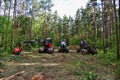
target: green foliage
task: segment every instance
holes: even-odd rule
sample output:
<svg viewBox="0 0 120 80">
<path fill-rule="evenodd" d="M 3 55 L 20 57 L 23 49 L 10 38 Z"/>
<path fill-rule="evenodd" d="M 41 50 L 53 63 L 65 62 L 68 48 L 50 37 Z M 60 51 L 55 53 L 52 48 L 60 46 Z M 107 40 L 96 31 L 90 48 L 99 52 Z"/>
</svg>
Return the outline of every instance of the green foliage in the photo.
<svg viewBox="0 0 120 80">
<path fill-rule="evenodd" d="M 34 38 L 39 38 L 43 36 L 39 36 L 42 34 L 42 25 L 44 18 L 44 16 L 40 15 L 37 20 L 33 21 L 33 24 L 32 29 L 34 36 Z"/>
<path fill-rule="evenodd" d="M 14 55 L 9 58 L 9 62 L 12 61 L 18 61 L 23 60 L 23 57 L 19 55 Z"/>
<path fill-rule="evenodd" d="M 119 60 L 116 64 L 115 69 L 115 80 L 119 80 L 120 78 L 120 62 Z"/>
<path fill-rule="evenodd" d="M 41 72 L 44 67 L 42 66 L 37 66 L 39 67 L 35 67 L 35 71 L 37 72 Z"/>
<path fill-rule="evenodd" d="M 111 65 L 116 62 L 117 62 L 116 56 L 115 53 L 109 52 L 105 53 L 104 54 L 102 50 L 98 50 L 98 54 L 97 57 L 99 61 L 99 63 L 100 63 L 107 66 L 107 65 Z"/>
<path fill-rule="evenodd" d="M 86 75 L 87 80 L 96 80 L 97 76 L 95 74 L 91 72 L 87 72 Z"/>
<path fill-rule="evenodd" d="M 82 77 L 82 80 L 96 80 L 97 79 L 97 75 L 96 75 L 90 71 L 84 71 L 78 68 L 74 69 L 76 68 L 71 68 L 73 69 L 68 70 L 72 72 L 70 73 L 76 76 Z"/>
<path fill-rule="evenodd" d="M 50 11 L 54 4 L 53 4 L 51 0 L 44 0 L 42 1 L 33 1 L 34 5 L 33 14 L 33 19 L 30 17 L 22 15 L 19 16 L 19 13 L 18 16 L 16 18 L 16 29 L 15 27 L 16 36 L 15 43 L 18 42 L 25 41 L 30 39 L 30 30 L 32 33 L 32 39 L 40 38 L 44 38 L 47 36 L 51 37 L 53 40 L 53 45 L 55 46 L 59 46 L 59 40 L 62 38 L 64 38 L 68 40 L 69 45 L 78 45 L 80 39 L 85 39 L 93 48 L 94 44 L 94 32 L 93 13 L 93 5 L 91 5 L 91 1 L 90 3 L 89 1 L 85 8 L 78 9 L 74 18 L 73 17 L 69 17 L 69 19 L 65 14 L 61 19 L 58 15 L 56 10 L 53 15 Z M 106 24 L 107 28 L 105 33 L 107 33 L 106 36 L 111 36 L 107 38 L 106 39 L 106 44 L 104 48 L 103 43 L 103 35 L 104 31 L 101 29 L 103 28 L 101 24 L 101 22 L 104 26 L 104 21 L 103 24 L 101 20 L 103 15 L 105 14 L 104 13 L 102 14 L 101 9 L 97 6 L 96 5 L 97 9 L 96 14 L 97 36 L 96 47 L 99 49 L 103 49 L 106 47 L 107 47 L 108 53 L 106 54 L 100 54 L 99 58 L 100 57 L 106 58 L 105 59 L 107 63 L 104 64 L 110 63 L 109 60 L 115 61 L 115 54 L 116 50 L 115 35 L 115 30 L 111 30 L 112 33 L 110 35 L 110 29 L 114 29 L 111 27 L 114 26 L 114 22 L 113 24 L 111 20 L 110 24 L 112 24 L 112 26 Z M 0 52 L 5 51 L 11 53 L 12 50 L 14 45 L 13 40 L 13 24 L 12 18 L 8 18 L 10 17 L 4 15 L 0 16 Z M 24 48 L 31 49 L 31 47 L 30 45 L 25 45 Z M 107 15 L 110 10 L 104 5 L 105 9 L 106 7 Z M 35 43 L 32 47 L 36 47 L 36 44 Z M 109 16 L 107 17 L 111 17 L 110 15 L 112 15 L 113 11 Z M 32 32 L 31 29 L 31 23 L 32 25 Z M 24 7 L 26 6 L 22 7 L 20 8 L 26 8 Z M 5 54 L 0 54 L 2 56 Z M 4 5 L 7 6 L 7 4 Z M 7 13 L 7 8 L 6 11 Z M 106 56 L 101 56 L 104 55 Z M 25 12 L 24 10 L 23 12 Z M 36 16 L 37 14 L 37 18 Z M 107 29 L 108 27 L 108 31 Z M 27 6 L 26 7 L 27 9 Z M 31 13 L 31 10 L 30 11 Z M 102 60 L 101 61 L 102 63 Z"/>
<path fill-rule="evenodd" d="M 9 19 L 8 21 L 8 17 L 4 16 L 0 16 L 0 26 L 1 24 L 0 33 L 0 51 L 3 51 L 7 49 L 8 50 L 12 49 L 11 48 L 10 45 L 12 45 L 11 41 L 12 43 L 12 37 L 11 39 L 12 35 L 12 23 Z"/>
<path fill-rule="evenodd" d="M 5 63 L 1 62 L 0 63 L 0 68 L 4 68 L 5 67 Z"/>
<path fill-rule="evenodd" d="M 30 32 L 29 34 L 30 30 L 30 18 L 29 17 L 19 16 L 17 19 L 17 25 L 18 27 L 16 29 L 17 33 L 17 37 L 16 42 L 21 42 L 21 41 L 29 39 Z"/>
<path fill-rule="evenodd" d="M 79 36 L 71 36 L 70 39 L 69 43 L 71 44 L 69 45 L 78 45 L 80 41 L 81 40 L 77 37 Z"/>
<path fill-rule="evenodd" d="M 80 59 L 74 59 L 76 60 L 72 63 L 75 67 L 79 67 L 84 66 L 85 63 L 80 61 L 78 60 Z"/>
<path fill-rule="evenodd" d="M 59 40 L 54 37 L 54 33 L 52 31 L 49 36 L 50 37 L 52 38 L 53 45 L 55 46 L 59 46 Z"/>
<path fill-rule="evenodd" d="M 105 53 L 101 50 L 98 50 L 98 53 L 97 57 L 99 64 L 106 66 L 113 66 L 115 69 L 115 80 L 119 80 L 120 78 L 120 66 L 119 68 L 120 64 L 120 61 L 118 59 L 117 61 L 116 54 L 113 52 L 109 52 Z"/>
</svg>

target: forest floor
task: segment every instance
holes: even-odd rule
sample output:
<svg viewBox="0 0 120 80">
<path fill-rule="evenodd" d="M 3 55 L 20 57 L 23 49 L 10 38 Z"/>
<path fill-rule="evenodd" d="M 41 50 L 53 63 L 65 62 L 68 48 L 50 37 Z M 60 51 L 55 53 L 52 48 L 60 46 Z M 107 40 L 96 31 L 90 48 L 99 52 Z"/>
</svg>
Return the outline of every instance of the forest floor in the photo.
<svg viewBox="0 0 120 80">
<path fill-rule="evenodd" d="M 12 55 L 12 54 L 8 56 L 4 57 L 0 57 L 0 62 L 1 60 L 0 67 L 0 80 L 8 80 L 5 78 L 8 78 L 10 76 L 20 72 L 24 72 L 21 74 L 16 76 L 16 78 L 12 80 L 36 80 L 32 78 L 33 76 L 38 74 L 39 73 L 46 76 L 46 79 L 44 80 L 114 80 L 115 72 L 115 65 L 114 63 L 110 64 L 102 64 L 100 60 L 99 59 L 98 55 L 82 55 L 79 53 L 72 52 L 68 53 L 60 53 L 54 52 L 56 53 L 50 54 L 44 53 L 40 54 L 36 52 L 31 52 L 33 53 L 20 53 L 25 55 L 24 56 L 18 55 Z M 38 80 L 42 80 L 44 79 L 40 79 Z"/>
</svg>

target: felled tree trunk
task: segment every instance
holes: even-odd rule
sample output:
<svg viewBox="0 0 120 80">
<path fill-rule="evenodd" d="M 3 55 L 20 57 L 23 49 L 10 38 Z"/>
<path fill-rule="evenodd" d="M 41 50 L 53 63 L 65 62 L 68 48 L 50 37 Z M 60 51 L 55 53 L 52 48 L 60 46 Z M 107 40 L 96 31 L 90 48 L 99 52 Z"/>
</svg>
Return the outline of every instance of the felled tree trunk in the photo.
<svg viewBox="0 0 120 80">
<path fill-rule="evenodd" d="M 15 80 L 16 77 L 20 76 L 24 73 L 26 72 L 24 71 L 20 71 L 22 72 L 19 72 L 5 79 L 6 80 Z"/>
</svg>

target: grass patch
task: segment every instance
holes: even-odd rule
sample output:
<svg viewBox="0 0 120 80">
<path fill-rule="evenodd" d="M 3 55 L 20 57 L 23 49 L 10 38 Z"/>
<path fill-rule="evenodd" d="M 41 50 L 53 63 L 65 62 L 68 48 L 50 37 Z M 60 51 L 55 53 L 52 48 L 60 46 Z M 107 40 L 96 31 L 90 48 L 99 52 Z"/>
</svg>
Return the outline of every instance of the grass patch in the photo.
<svg viewBox="0 0 120 80">
<path fill-rule="evenodd" d="M 0 62 L 0 68 L 4 68 L 5 64 L 6 63 Z"/>
<path fill-rule="evenodd" d="M 23 60 L 23 57 L 18 55 L 13 55 L 15 56 L 11 56 L 9 59 L 9 63 L 11 61 L 19 61 Z"/>
<path fill-rule="evenodd" d="M 116 64 L 115 71 L 115 80 L 119 80 L 120 78 L 120 62 L 119 60 Z"/>
<path fill-rule="evenodd" d="M 4 51 L 5 52 L 0 52 L 0 57 L 5 57 L 9 55 L 9 53 Z"/>
<path fill-rule="evenodd" d="M 103 53 L 104 52 L 99 50 L 99 54 L 97 54 L 97 59 L 99 63 L 107 66 L 108 65 L 110 65 L 116 63 L 118 61 L 116 57 L 115 53 L 109 52 L 105 53 L 107 54 Z"/>
<path fill-rule="evenodd" d="M 41 72 L 42 71 L 44 67 L 42 66 L 37 66 L 39 67 L 35 67 L 35 71 L 37 72 Z"/>
<path fill-rule="evenodd" d="M 24 70 L 30 72 L 28 71 L 32 71 L 32 74 L 36 73 L 43 72 L 49 75 L 50 74 L 55 75 L 55 80 L 63 80 L 63 79 L 67 80 L 67 77 L 72 77 L 76 78 L 72 80 L 105 80 L 109 79 L 113 80 L 114 77 L 111 76 L 115 74 L 116 78 L 115 80 L 119 80 L 120 70 L 119 66 L 120 64 L 116 58 L 115 54 L 110 52 L 105 54 L 103 54 L 103 52 L 99 50 L 97 55 L 84 55 L 84 56 L 77 53 L 72 53 L 66 54 L 66 53 L 48 54 L 35 54 L 35 52 L 32 54 L 28 54 L 24 53 L 29 57 L 28 59 L 21 57 L 23 56 L 17 55 L 12 55 L 4 57 L 0 57 L 0 61 L 6 62 L 10 62 L 12 61 L 16 63 L 18 62 L 18 63 L 22 62 L 27 63 L 38 63 L 40 62 L 41 64 L 52 63 L 60 63 L 60 65 L 56 66 L 44 66 L 40 65 L 28 66 L 23 66 L 11 65 L 10 67 L 6 65 L 6 72 L 4 72 L 5 76 L 10 75 L 14 72 L 14 73 L 18 71 Z M 115 64 L 115 69 L 114 68 L 111 64 Z M 3 66 L 4 68 L 4 64 L 2 64 L 1 67 Z M 112 72 L 114 69 L 115 71 L 116 72 Z M 12 68 L 14 69 L 11 69 Z M 109 70 L 111 71 L 108 71 Z"/>
<path fill-rule="evenodd" d="M 84 71 L 79 68 L 72 68 L 68 70 L 71 72 L 69 73 L 77 77 L 78 79 L 83 80 L 96 80 L 97 79 L 97 75 L 96 75 L 90 71 Z"/>
<path fill-rule="evenodd" d="M 102 51 L 99 51 L 99 54 L 97 56 L 98 63 L 103 65 L 106 66 L 112 66 L 110 65 L 114 66 L 114 71 L 115 69 L 114 73 L 115 71 L 115 80 L 119 80 L 120 78 L 120 59 L 119 61 L 116 57 L 116 53 L 111 52 L 107 52 L 105 55 Z"/>
</svg>

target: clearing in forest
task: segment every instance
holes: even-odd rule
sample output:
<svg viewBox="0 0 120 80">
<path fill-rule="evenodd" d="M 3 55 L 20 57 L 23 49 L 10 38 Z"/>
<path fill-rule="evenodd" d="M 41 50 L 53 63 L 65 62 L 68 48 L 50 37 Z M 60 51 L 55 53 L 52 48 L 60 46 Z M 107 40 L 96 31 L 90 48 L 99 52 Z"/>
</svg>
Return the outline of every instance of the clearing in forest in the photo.
<svg viewBox="0 0 120 80">
<path fill-rule="evenodd" d="M 15 77 L 17 78 L 14 79 L 19 80 L 35 80 L 31 78 L 33 77 L 33 76 L 40 73 L 40 74 L 44 74 L 46 76 L 46 80 L 90 80 L 88 79 L 93 80 L 113 80 L 114 78 L 114 65 L 103 65 L 99 63 L 99 59 L 98 59 L 97 55 L 81 55 L 80 53 L 76 53 L 72 52 L 74 53 L 58 53 L 50 54 L 28 53 L 21 53 L 25 55 L 26 56 L 10 55 L 6 57 L 1 57 L 0 77 L 1 78 L 0 80 L 3 80 L 8 77 L 17 73 L 22 72 L 22 74 Z"/>
</svg>

